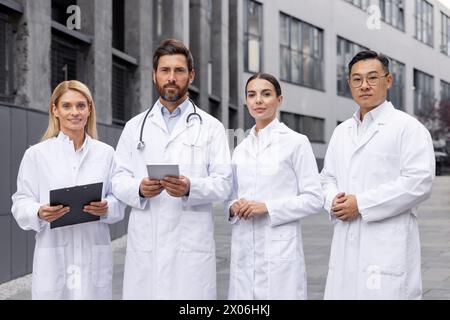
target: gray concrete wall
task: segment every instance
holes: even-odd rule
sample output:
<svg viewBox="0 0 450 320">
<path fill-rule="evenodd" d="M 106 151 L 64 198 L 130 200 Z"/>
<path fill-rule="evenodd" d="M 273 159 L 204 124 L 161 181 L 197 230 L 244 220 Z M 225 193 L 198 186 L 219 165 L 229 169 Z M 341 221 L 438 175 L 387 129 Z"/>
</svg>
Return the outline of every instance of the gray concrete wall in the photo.
<svg viewBox="0 0 450 320">
<path fill-rule="evenodd" d="M 112 67 L 112 2 L 100 0 L 77 0 L 80 7 L 82 20 L 80 32 L 88 35 L 93 36 L 93 42 L 89 49 L 86 64 L 86 83 L 92 92 L 97 108 L 97 121 L 105 123 L 112 123 L 111 89 Z"/>
<path fill-rule="evenodd" d="M 134 114 L 140 113 L 153 104 L 152 93 L 153 82 L 152 77 L 152 60 L 154 48 L 153 47 L 153 22 L 151 17 L 153 17 L 153 2 L 146 0 L 127 0 L 125 3 L 125 47 L 126 53 L 130 55 L 138 60 L 138 65 L 133 76 L 132 91 L 130 95 L 130 106 L 133 110 Z"/>
<path fill-rule="evenodd" d="M 38 143 L 47 125 L 48 117 L 47 113 L 21 108 L 4 106 L 0 104 L 0 150 L 4 150 L 0 154 L 0 270 L 0 284 L 31 272 L 34 247 L 35 243 L 35 232 L 22 230 L 18 226 L 10 211 L 12 203 L 11 196 L 16 190 L 17 173 L 24 153 L 29 146 Z M 100 124 L 98 127 L 100 140 L 115 147 L 123 128 Z M 128 214 L 125 220 L 110 226 L 112 239 L 114 239 L 126 233 Z"/>
<path fill-rule="evenodd" d="M 50 61 L 51 35 L 51 0 L 37 0 L 31 1 L 21 0 L 24 10 L 23 14 L 17 24 L 17 32 L 15 42 L 15 68 L 17 93 L 15 96 L 15 104 L 28 107 L 39 110 L 48 111 L 48 100 L 51 94 L 50 89 L 51 68 Z"/>
</svg>

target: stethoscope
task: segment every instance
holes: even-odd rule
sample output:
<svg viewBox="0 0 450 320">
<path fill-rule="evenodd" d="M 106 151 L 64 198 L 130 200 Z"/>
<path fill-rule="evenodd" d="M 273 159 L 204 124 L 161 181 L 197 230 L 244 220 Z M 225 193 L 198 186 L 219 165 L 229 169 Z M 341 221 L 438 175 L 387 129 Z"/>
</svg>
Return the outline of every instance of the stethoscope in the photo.
<svg viewBox="0 0 450 320">
<path fill-rule="evenodd" d="M 141 126 L 140 133 L 139 141 L 137 146 L 137 150 L 142 151 L 145 149 L 145 144 L 143 140 L 143 133 L 146 120 L 152 110 L 154 106 L 155 105 L 152 105 L 147 112 L 143 120 L 143 122 Z M 200 125 L 202 125 L 202 119 L 201 115 L 197 113 L 197 107 L 196 105 L 191 98 L 188 98 L 189 102 L 193 105 L 194 111 L 187 116 L 186 120 L 186 124 L 187 128 L 189 125 L 189 121 L 190 121 L 192 117 L 197 117 L 200 121 Z M 200 131 L 198 131 L 197 138 L 195 141 L 197 140 L 200 133 Z"/>
</svg>

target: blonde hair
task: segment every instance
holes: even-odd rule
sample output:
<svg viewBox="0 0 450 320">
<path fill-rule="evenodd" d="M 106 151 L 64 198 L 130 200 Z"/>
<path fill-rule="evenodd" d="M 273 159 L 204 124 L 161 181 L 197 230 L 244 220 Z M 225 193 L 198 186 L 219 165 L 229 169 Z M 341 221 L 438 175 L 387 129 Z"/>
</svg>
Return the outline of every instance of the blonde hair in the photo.
<svg viewBox="0 0 450 320">
<path fill-rule="evenodd" d="M 80 82 L 76 80 L 62 81 L 54 90 L 51 97 L 49 109 L 49 118 L 48 127 L 41 140 L 42 141 L 55 137 L 59 134 L 60 130 L 60 123 L 58 118 L 54 115 L 53 110 L 53 105 L 57 106 L 58 102 L 62 95 L 71 90 L 77 91 L 86 97 L 90 110 L 90 114 L 88 118 L 87 123 L 85 127 L 85 131 L 91 138 L 96 139 L 98 138 L 96 124 L 96 118 L 95 105 L 90 91 L 87 86 Z"/>
</svg>

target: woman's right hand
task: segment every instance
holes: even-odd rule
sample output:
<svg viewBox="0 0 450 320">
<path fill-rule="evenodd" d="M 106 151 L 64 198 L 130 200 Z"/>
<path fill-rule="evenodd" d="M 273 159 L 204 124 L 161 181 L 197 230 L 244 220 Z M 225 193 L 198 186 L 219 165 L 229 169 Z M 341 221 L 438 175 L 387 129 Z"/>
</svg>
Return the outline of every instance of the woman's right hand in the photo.
<svg viewBox="0 0 450 320">
<path fill-rule="evenodd" d="M 48 222 L 52 222 L 58 219 L 69 212 L 70 212 L 70 207 L 63 207 L 63 205 L 51 206 L 47 204 L 40 207 L 38 213 L 38 217 L 43 220 Z"/>
</svg>

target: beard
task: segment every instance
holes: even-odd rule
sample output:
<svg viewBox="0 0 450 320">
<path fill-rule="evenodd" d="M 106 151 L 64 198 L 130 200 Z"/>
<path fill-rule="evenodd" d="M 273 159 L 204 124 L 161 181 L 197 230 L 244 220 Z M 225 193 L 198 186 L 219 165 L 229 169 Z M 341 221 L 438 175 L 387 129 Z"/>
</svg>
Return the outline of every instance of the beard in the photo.
<svg viewBox="0 0 450 320">
<path fill-rule="evenodd" d="M 171 102 L 175 102 L 179 100 L 187 94 L 189 85 L 188 82 L 183 86 L 181 87 L 175 84 L 168 84 L 161 86 L 160 84 L 156 83 L 158 93 L 161 98 L 166 101 Z"/>
</svg>

